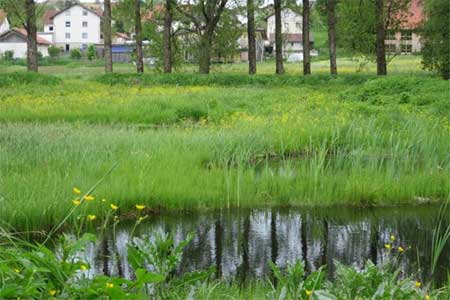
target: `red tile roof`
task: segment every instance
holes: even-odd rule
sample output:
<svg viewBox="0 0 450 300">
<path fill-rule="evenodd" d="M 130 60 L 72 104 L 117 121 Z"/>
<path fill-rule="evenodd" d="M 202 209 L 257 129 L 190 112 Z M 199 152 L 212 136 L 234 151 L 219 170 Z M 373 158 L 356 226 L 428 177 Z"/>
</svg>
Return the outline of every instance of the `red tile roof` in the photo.
<svg viewBox="0 0 450 300">
<path fill-rule="evenodd" d="M 44 25 L 52 25 L 53 23 L 53 17 L 60 11 L 56 10 L 46 10 L 43 16 L 43 21 Z"/>
<path fill-rule="evenodd" d="M 412 0 L 409 9 L 407 13 L 403 15 L 402 19 L 403 19 L 400 25 L 401 29 L 415 29 L 419 27 L 422 23 L 424 19 L 423 7 L 424 1 L 424 0 Z"/>
<path fill-rule="evenodd" d="M 13 28 L 13 29 L 9 31 L 13 31 L 21 35 L 26 39 L 27 37 L 27 31 L 23 28 Z M 45 39 L 41 38 L 42 37 L 37 36 L 37 43 L 40 44 L 47 45 L 51 45 L 51 43 Z"/>
</svg>

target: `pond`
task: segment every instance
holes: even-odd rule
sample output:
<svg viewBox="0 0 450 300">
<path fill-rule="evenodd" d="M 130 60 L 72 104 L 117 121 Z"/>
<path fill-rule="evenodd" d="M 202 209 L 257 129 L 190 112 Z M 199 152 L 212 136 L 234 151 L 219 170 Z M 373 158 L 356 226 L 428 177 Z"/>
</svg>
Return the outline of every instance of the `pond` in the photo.
<svg viewBox="0 0 450 300">
<path fill-rule="evenodd" d="M 329 277 L 333 278 L 336 261 L 361 267 L 369 259 L 378 264 L 385 262 L 389 255 L 398 255 L 401 261 L 400 265 L 404 274 L 413 275 L 424 281 L 429 280 L 432 245 L 432 232 L 436 225 L 439 207 L 431 206 L 406 207 L 399 207 L 360 209 L 344 207 L 324 208 L 260 209 L 218 211 L 203 213 L 152 216 L 139 226 L 135 234 L 139 236 L 152 236 L 159 230 L 171 232 L 177 241 L 181 241 L 191 232 L 196 236 L 185 250 L 179 272 L 198 270 L 214 266 L 217 277 L 244 280 L 251 278 L 264 278 L 270 274 L 270 267 L 267 261 L 273 261 L 282 268 L 298 260 L 305 260 L 307 270 L 312 271 L 323 265 L 327 265 Z M 133 225 L 125 222 L 116 228 L 115 234 L 107 234 L 105 238 L 90 246 L 85 253 L 87 262 L 91 265 L 91 274 L 119 275 L 128 278 L 133 274 L 127 262 L 126 243 L 130 238 L 130 232 Z M 436 277 L 437 281 L 445 280 L 450 268 L 450 250 L 448 244 L 442 255 Z M 385 244 L 392 244 L 395 249 L 390 251 L 385 248 Z M 401 254 L 397 254 L 399 245 L 406 250 Z M 391 242 L 391 236 L 395 236 L 395 241 Z"/>
</svg>

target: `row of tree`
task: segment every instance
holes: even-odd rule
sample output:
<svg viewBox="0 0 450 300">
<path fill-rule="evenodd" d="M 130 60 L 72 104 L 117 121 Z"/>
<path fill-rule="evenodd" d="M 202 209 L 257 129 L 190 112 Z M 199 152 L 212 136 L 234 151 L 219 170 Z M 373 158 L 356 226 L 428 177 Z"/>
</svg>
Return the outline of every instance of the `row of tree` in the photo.
<svg viewBox="0 0 450 300">
<path fill-rule="evenodd" d="M 338 71 L 336 59 L 338 47 L 346 49 L 348 53 L 362 55 L 375 58 L 378 75 L 386 75 L 389 58 L 386 53 L 385 44 L 387 30 L 397 30 L 407 16 L 412 0 L 315 0 L 314 4 L 319 12 L 317 18 L 323 18 L 328 32 L 328 43 L 330 67 L 330 73 L 336 76 Z M 210 70 L 213 44 L 217 38 L 218 25 L 226 12 L 238 13 L 233 7 L 243 7 L 246 16 L 249 74 L 257 73 L 256 54 L 256 28 L 258 13 L 262 5 L 261 0 L 246 0 L 246 4 L 229 0 L 195 0 L 187 2 L 176 0 L 164 0 L 162 12 L 162 70 L 167 73 L 172 72 L 174 60 L 174 41 L 176 34 L 182 31 L 193 33 L 197 36 L 197 59 L 200 73 L 208 74 Z M 450 0 L 424 0 L 426 19 L 421 32 L 424 43 L 424 66 L 437 71 L 447 80 L 450 76 Z M 283 57 L 282 8 L 294 8 L 302 14 L 303 74 L 307 75 L 311 74 L 310 43 L 311 11 L 310 0 L 302 0 L 300 4 L 293 0 L 273 0 L 273 13 L 275 17 L 275 74 L 284 74 Z M 20 20 L 28 33 L 27 51 L 28 71 L 37 71 L 37 27 L 36 23 L 37 7 L 36 0 L 0 0 L 0 5 Z M 136 46 L 136 68 L 139 73 L 144 72 L 143 27 L 142 22 L 144 13 L 155 11 L 153 1 L 135 0 L 120 0 L 117 6 L 133 26 Z M 112 72 L 113 68 L 111 47 L 112 39 L 112 12 L 110 0 L 104 0 L 102 27 L 104 42 L 105 72 Z M 179 24 L 185 24 L 174 31 L 174 16 Z M 235 19 L 223 25 L 232 27 Z"/>
</svg>

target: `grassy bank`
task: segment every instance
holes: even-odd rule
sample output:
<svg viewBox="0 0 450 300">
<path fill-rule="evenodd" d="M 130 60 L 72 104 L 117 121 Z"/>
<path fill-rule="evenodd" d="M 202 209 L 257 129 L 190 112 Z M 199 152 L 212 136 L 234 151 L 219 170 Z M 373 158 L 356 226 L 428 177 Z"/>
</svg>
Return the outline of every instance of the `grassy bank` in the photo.
<svg viewBox="0 0 450 300">
<path fill-rule="evenodd" d="M 86 80 L 70 79 L 37 79 L 21 80 L 18 74 L 1 88 L 0 101 L 0 213 L 2 221 L 17 227 L 40 228 L 56 223 L 73 204 L 72 187 L 76 186 L 85 191 L 104 175 L 111 166 L 118 162 L 118 166 L 94 192 L 95 197 L 117 205 L 124 214 L 137 203 L 145 204 L 151 209 L 187 209 L 303 205 L 386 205 L 420 203 L 447 199 L 450 192 L 450 103 L 448 93 L 449 83 L 430 76 L 394 76 L 383 78 L 361 75 L 342 76 L 337 79 L 320 75 L 307 78 L 264 76 L 252 78 L 242 75 L 218 75 L 209 77 L 188 75 L 156 76 L 117 75 Z M 102 201 L 93 201 L 88 212 L 101 216 L 109 210 Z"/>
</svg>

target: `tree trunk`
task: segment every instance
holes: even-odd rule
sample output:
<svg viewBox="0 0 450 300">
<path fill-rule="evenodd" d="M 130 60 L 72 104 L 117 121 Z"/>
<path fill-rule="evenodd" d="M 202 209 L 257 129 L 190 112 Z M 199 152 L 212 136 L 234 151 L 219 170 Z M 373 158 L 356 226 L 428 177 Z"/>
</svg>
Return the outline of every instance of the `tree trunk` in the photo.
<svg viewBox="0 0 450 300">
<path fill-rule="evenodd" d="M 254 0 L 247 0 L 247 22 L 248 44 L 248 56 L 249 70 L 249 74 L 256 74 L 256 47 L 255 26 L 255 22 L 254 15 L 255 7 Z"/>
<path fill-rule="evenodd" d="M 140 0 L 135 0 L 135 29 L 136 51 L 136 61 L 137 73 L 143 73 L 144 71 L 143 56 L 142 35 L 141 10 L 140 12 L 141 7 Z"/>
<path fill-rule="evenodd" d="M 26 16 L 27 43 L 27 70 L 30 72 L 38 72 L 38 60 L 37 37 L 36 12 L 36 6 L 34 0 L 26 0 L 25 4 Z"/>
<path fill-rule="evenodd" d="M 199 73 L 204 74 L 209 74 L 210 70 L 211 55 L 212 41 L 214 30 L 211 26 L 207 26 L 207 27 L 204 33 L 202 34 L 200 42 L 199 64 Z"/>
<path fill-rule="evenodd" d="M 376 39 L 376 51 L 377 71 L 377 75 L 387 75 L 386 55 L 385 50 L 385 35 L 384 12 L 384 0 L 375 0 L 376 20 L 376 26 L 377 30 Z"/>
<path fill-rule="evenodd" d="M 172 0 L 166 0 L 164 20 L 163 44 L 163 57 L 164 69 L 164 73 L 171 73 L 172 71 L 172 57 L 171 40 L 172 18 Z"/>
<path fill-rule="evenodd" d="M 110 73 L 113 72 L 112 51 L 112 41 L 111 18 L 111 1 L 109 0 L 105 0 L 104 3 L 104 7 L 103 28 L 104 48 L 105 70 L 106 73 Z"/>
<path fill-rule="evenodd" d="M 304 75 L 310 75 L 311 73 L 310 56 L 310 32 L 309 28 L 310 10 L 309 0 L 303 0 L 303 26 L 302 30 L 303 42 L 303 71 Z"/>
<path fill-rule="evenodd" d="M 275 20 L 275 40 L 276 70 L 276 74 L 283 74 L 284 72 L 283 59 L 283 48 L 282 33 L 281 12 L 281 0 L 274 0 Z"/>
<path fill-rule="evenodd" d="M 336 51 L 336 0 L 328 0 L 327 7 L 328 30 L 328 43 L 329 47 L 330 67 L 330 71 L 331 75 L 337 75 Z"/>
</svg>

